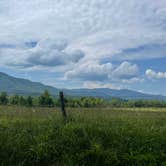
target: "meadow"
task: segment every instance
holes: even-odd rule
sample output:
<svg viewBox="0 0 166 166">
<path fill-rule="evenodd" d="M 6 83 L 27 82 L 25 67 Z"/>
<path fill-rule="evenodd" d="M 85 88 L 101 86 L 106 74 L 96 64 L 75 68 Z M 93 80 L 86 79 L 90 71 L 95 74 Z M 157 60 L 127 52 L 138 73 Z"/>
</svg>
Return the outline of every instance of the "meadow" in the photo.
<svg viewBox="0 0 166 166">
<path fill-rule="evenodd" d="M 108 165 L 125 166 L 148 166 L 166 166 L 166 108 L 88 108 L 90 109 L 82 108 L 79 109 L 67 108 L 68 117 L 65 121 L 62 116 L 60 110 L 57 108 L 31 108 L 19 106 L 0 106 L 0 165 L 5 166 L 56 166 L 104 166 Z"/>
</svg>

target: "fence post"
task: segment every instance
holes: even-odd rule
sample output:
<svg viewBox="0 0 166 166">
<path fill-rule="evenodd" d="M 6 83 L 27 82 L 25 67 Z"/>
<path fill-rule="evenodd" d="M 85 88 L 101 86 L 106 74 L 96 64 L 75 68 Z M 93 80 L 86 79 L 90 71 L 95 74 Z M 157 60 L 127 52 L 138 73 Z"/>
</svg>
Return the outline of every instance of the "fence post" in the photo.
<svg viewBox="0 0 166 166">
<path fill-rule="evenodd" d="M 63 91 L 59 92 L 59 93 L 61 105 L 61 109 L 63 117 L 66 118 L 67 116 L 65 108 L 65 104 L 64 99 Z"/>
</svg>

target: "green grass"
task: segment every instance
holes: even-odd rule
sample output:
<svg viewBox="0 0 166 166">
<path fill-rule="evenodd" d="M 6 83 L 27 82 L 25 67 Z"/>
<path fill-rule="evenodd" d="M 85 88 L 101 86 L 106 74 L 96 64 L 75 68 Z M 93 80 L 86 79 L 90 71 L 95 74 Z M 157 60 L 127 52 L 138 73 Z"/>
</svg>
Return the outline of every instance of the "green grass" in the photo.
<svg viewBox="0 0 166 166">
<path fill-rule="evenodd" d="M 4 107 L 0 106 L 0 165 L 5 166 L 56 166 L 98 166 L 110 165 L 127 166 L 140 166 L 138 165 L 162 166 L 166 166 L 166 109 L 108 109 L 83 109 L 79 110 L 75 109 L 68 109 L 68 118 L 66 121 L 62 118 L 59 110 L 54 109 L 40 108 Z"/>
</svg>

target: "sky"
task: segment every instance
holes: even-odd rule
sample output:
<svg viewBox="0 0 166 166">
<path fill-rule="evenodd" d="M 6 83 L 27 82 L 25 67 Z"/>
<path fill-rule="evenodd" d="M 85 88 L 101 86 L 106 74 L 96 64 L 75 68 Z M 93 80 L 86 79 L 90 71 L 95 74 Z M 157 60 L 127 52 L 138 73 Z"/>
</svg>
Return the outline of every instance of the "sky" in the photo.
<svg viewBox="0 0 166 166">
<path fill-rule="evenodd" d="M 154 94 L 159 94 L 166 95 L 166 4 L 166 0 L 126 0 L 128 1 L 120 0 L 55 0 L 0 0 L 0 71 L 14 76 L 28 79 L 39 82 L 59 88 L 101 88 L 124 89 L 129 89 Z"/>
</svg>

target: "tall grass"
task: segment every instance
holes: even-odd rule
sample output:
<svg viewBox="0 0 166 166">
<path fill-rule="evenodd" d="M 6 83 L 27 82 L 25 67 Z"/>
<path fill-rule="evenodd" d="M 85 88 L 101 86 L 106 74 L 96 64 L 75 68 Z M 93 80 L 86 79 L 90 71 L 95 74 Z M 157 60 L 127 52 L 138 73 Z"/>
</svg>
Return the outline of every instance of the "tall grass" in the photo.
<svg viewBox="0 0 166 166">
<path fill-rule="evenodd" d="M 76 166 L 81 165 L 92 166 L 117 165 L 121 166 L 140 165 L 161 165 L 166 166 L 166 110 L 164 109 L 155 111 L 154 109 L 135 110 L 131 109 L 99 109 L 84 109 L 80 110 L 74 109 L 68 109 L 68 118 L 66 121 L 62 118 L 59 110 L 43 108 L 4 107 L 0 107 L 0 164 L 4 166 L 30 166 L 28 165 L 51 166 L 55 165 L 62 166 Z"/>
</svg>

